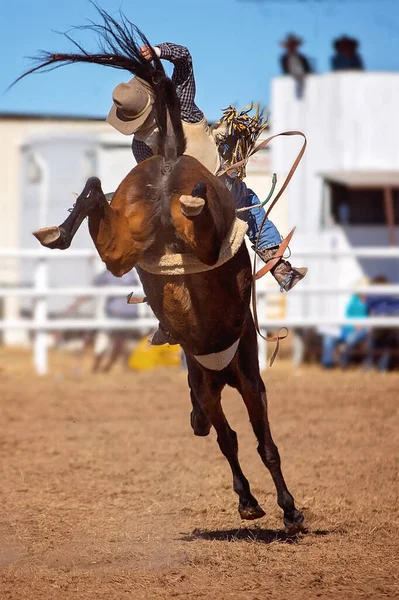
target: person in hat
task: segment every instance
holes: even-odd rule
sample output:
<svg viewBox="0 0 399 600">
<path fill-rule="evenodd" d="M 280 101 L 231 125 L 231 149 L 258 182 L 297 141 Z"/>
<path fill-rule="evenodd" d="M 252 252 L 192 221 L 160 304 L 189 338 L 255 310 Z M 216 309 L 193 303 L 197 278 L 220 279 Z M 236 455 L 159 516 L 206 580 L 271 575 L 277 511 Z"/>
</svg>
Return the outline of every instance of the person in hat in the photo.
<svg viewBox="0 0 399 600">
<path fill-rule="evenodd" d="M 293 34 L 288 34 L 286 38 L 280 42 L 280 45 L 284 47 L 286 51 L 280 58 L 281 67 L 284 74 L 292 76 L 294 78 L 296 85 L 296 94 L 298 98 L 303 97 L 305 76 L 313 71 L 308 60 L 304 55 L 299 53 L 298 49 L 303 43 L 302 39 Z"/>
<path fill-rule="evenodd" d="M 196 89 L 191 56 L 187 48 L 169 43 L 164 43 L 154 47 L 155 54 L 175 64 L 172 76 L 181 105 L 181 112 L 183 128 L 187 142 L 186 154 L 194 156 L 213 173 L 217 172 L 221 165 L 219 154 L 214 140 L 203 112 L 197 107 L 194 101 Z M 154 117 L 153 102 L 153 95 L 146 83 L 137 76 L 127 83 L 120 83 L 113 91 L 113 104 L 107 118 L 108 123 L 125 135 L 134 135 L 132 143 L 132 150 L 135 158 L 138 163 L 156 154 L 157 150 L 157 129 Z M 141 49 L 142 55 L 148 60 L 152 60 L 152 49 L 144 45 Z"/>
<path fill-rule="evenodd" d="M 288 34 L 286 38 L 280 42 L 280 45 L 284 47 L 287 51 L 280 57 L 281 66 L 283 73 L 296 77 L 311 73 L 312 69 L 308 60 L 304 55 L 299 53 L 298 49 L 303 43 L 302 39 L 293 34 Z"/>
<path fill-rule="evenodd" d="M 196 88 L 191 55 L 186 47 L 170 43 L 162 43 L 153 48 L 158 57 L 170 61 L 174 66 L 172 77 L 180 101 L 182 123 L 187 142 L 186 154 L 194 156 L 215 175 L 221 167 L 221 158 L 215 138 L 212 134 L 204 114 L 195 103 Z M 144 81 L 135 76 L 130 82 L 118 84 L 113 92 L 113 103 L 107 119 L 112 126 L 125 135 L 133 135 L 132 150 L 137 164 L 157 153 L 157 129 L 154 117 L 152 93 Z M 267 219 L 261 231 L 257 251 L 258 255 L 266 262 L 274 256 L 282 238 L 272 221 Z M 288 291 L 306 275 L 307 268 L 295 268 L 287 261 L 281 259 L 271 272 L 280 285 L 281 291 Z M 225 175 L 223 179 L 236 201 L 238 207 L 260 205 L 260 199 L 239 178 Z M 265 213 L 263 208 L 257 208 L 237 214 L 248 222 L 249 229 L 248 234 L 252 244 L 256 242 Z M 151 46 L 142 46 L 141 55 L 149 61 L 153 58 Z"/>
<path fill-rule="evenodd" d="M 335 53 L 331 59 L 331 66 L 333 71 L 346 70 L 363 70 L 364 68 L 362 60 L 357 50 L 359 43 L 356 39 L 344 35 L 334 40 L 333 45 L 335 49 Z"/>
</svg>

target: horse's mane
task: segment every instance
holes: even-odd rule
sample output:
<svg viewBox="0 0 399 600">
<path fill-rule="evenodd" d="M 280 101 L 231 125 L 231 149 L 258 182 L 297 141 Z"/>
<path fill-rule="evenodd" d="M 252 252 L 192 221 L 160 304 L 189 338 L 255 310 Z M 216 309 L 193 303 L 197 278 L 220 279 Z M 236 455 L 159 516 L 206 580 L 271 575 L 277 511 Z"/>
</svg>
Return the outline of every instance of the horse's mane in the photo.
<svg viewBox="0 0 399 600">
<path fill-rule="evenodd" d="M 67 33 L 63 33 L 80 52 L 70 54 L 41 51 L 37 57 L 30 57 L 36 62 L 35 66 L 24 73 L 14 81 L 12 86 L 28 75 L 40 71 L 50 71 L 67 64 L 83 62 L 97 64 L 128 71 L 146 81 L 154 93 L 154 101 L 155 117 L 159 132 L 159 144 L 158 153 L 168 159 L 176 158 L 184 153 L 186 144 L 181 122 L 180 104 L 173 82 L 167 77 L 162 64 L 145 35 L 120 11 L 118 21 L 93 1 L 94 6 L 102 19 L 102 24 L 97 24 L 92 21 L 87 25 L 73 28 L 77 30 L 87 30 L 97 33 L 99 53 L 92 53 L 87 51 Z M 140 45 L 147 45 L 152 49 L 153 61 L 148 61 L 140 54 Z M 174 135 L 174 143 L 169 143 L 167 130 L 168 112 Z"/>
</svg>

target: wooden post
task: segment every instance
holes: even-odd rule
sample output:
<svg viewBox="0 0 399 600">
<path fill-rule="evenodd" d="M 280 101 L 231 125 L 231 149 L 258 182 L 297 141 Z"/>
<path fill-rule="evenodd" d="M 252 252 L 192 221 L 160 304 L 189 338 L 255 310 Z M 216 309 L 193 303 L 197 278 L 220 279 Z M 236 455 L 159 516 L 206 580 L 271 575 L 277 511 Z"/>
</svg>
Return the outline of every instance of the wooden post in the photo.
<svg viewBox="0 0 399 600">
<path fill-rule="evenodd" d="M 384 196 L 385 212 L 386 220 L 388 228 L 388 233 L 389 245 L 394 246 L 396 245 L 396 237 L 395 218 L 395 214 L 393 200 L 392 187 L 386 186 L 384 189 Z"/>
</svg>

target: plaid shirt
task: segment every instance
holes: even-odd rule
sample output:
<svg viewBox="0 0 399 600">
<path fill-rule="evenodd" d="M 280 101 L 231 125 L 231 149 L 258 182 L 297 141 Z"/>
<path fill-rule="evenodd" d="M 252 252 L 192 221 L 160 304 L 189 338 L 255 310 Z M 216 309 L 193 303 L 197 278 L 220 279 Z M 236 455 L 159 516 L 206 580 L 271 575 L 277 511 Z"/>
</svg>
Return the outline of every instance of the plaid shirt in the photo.
<svg viewBox="0 0 399 600">
<path fill-rule="evenodd" d="M 205 116 L 202 112 L 196 105 L 194 101 L 196 89 L 191 55 L 186 47 L 170 43 L 163 43 L 156 46 L 160 49 L 160 58 L 171 61 L 174 65 L 172 80 L 175 85 L 177 94 L 181 105 L 181 116 L 183 121 L 190 123 L 198 123 Z M 153 156 L 153 152 L 144 142 L 137 140 L 133 136 L 132 146 L 132 150 L 137 163 Z"/>
</svg>

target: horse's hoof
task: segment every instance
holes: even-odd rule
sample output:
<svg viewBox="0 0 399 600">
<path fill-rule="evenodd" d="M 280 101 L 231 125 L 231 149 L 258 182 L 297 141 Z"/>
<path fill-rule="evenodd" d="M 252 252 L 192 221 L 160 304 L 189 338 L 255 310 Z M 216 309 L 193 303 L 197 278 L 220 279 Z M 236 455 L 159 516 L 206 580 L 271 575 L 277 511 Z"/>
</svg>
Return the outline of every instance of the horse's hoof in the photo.
<svg viewBox="0 0 399 600">
<path fill-rule="evenodd" d="M 201 427 L 198 426 L 194 427 L 193 428 L 194 435 L 202 437 L 208 436 L 210 432 L 211 428 L 211 424 L 207 424 Z"/>
<path fill-rule="evenodd" d="M 33 234 L 39 241 L 44 247 L 49 247 L 60 239 L 61 235 L 60 229 L 56 225 L 51 227 L 46 227 L 33 232 Z"/>
<path fill-rule="evenodd" d="M 266 514 L 264 510 L 259 506 L 259 503 L 254 506 L 243 507 L 240 504 L 238 510 L 242 520 L 253 520 L 261 518 L 265 516 Z"/>
<path fill-rule="evenodd" d="M 199 197 L 195 197 L 186 195 L 183 195 L 179 198 L 181 206 L 181 211 L 183 215 L 189 218 L 197 216 L 201 213 L 205 205 L 205 200 Z"/>
<path fill-rule="evenodd" d="M 52 226 L 50 227 L 46 227 L 33 232 L 33 234 L 39 241 L 42 245 L 48 248 L 54 249 L 55 248 L 61 249 L 65 249 L 69 247 L 70 241 L 61 228 L 57 226 Z"/>
<path fill-rule="evenodd" d="M 193 430 L 194 435 L 203 437 L 209 435 L 212 426 L 211 424 L 205 415 L 201 415 L 191 413 L 190 418 L 191 426 Z"/>
<path fill-rule="evenodd" d="M 299 511 L 295 509 L 293 513 L 284 514 L 284 521 L 285 529 L 288 535 L 294 535 L 298 533 L 306 531 L 306 527 L 303 514 Z"/>
</svg>

